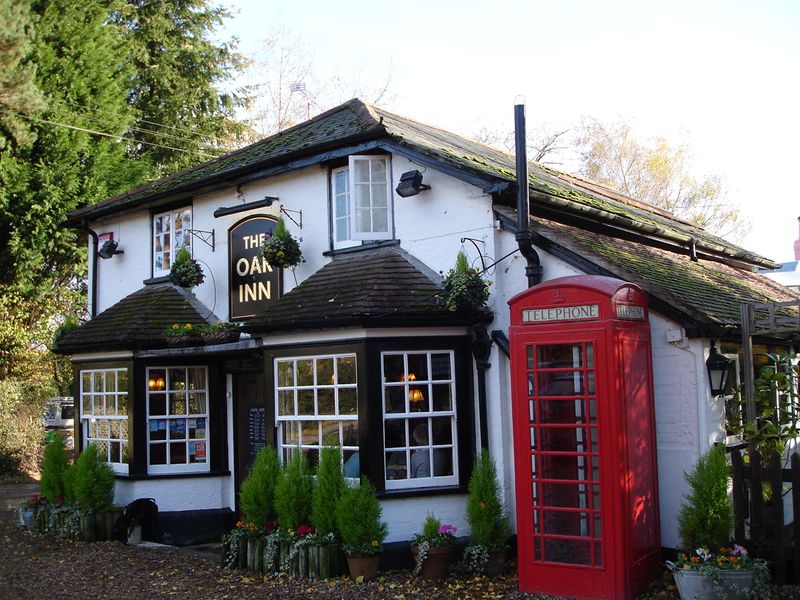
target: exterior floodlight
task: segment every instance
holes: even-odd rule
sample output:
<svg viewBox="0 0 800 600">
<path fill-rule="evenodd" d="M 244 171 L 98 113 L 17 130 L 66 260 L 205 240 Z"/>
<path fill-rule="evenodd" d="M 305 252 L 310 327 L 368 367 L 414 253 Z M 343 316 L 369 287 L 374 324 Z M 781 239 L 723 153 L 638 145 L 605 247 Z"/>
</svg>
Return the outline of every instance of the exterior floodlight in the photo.
<svg viewBox="0 0 800 600">
<path fill-rule="evenodd" d="M 108 259 L 117 254 L 122 254 L 125 252 L 122 250 L 117 250 L 118 242 L 110 239 L 106 240 L 97 252 L 98 256 L 104 259 Z"/>
<path fill-rule="evenodd" d="M 400 181 L 396 189 L 397 194 L 402 197 L 409 197 L 417 194 L 422 191 L 431 189 L 429 185 L 422 184 L 422 174 L 417 169 L 403 173 L 400 178 Z"/>
</svg>

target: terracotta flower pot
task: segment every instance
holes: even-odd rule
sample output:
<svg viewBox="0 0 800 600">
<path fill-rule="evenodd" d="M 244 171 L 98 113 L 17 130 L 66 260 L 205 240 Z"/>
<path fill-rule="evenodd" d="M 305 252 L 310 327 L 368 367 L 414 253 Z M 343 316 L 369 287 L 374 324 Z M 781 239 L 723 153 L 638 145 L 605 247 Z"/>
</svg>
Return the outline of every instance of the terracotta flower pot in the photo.
<svg viewBox="0 0 800 600">
<path fill-rule="evenodd" d="M 427 556 L 422 564 L 420 576 L 424 579 L 439 581 L 447 577 L 449 570 L 449 563 L 452 550 L 452 546 L 441 546 L 439 547 L 430 547 L 427 552 Z M 416 558 L 419 551 L 418 546 L 414 545 L 411 548 L 412 555 Z"/>
<path fill-rule="evenodd" d="M 357 582 L 360 577 L 362 581 L 370 581 L 376 578 L 380 559 L 379 553 L 369 555 L 347 555 L 347 561 L 351 579 Z"/>
</svg>

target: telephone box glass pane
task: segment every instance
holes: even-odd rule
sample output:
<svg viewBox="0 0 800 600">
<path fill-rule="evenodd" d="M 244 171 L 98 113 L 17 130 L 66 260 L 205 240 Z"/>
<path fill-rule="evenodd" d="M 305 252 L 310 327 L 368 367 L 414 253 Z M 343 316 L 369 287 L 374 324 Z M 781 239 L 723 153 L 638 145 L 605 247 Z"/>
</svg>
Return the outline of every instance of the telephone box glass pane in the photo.
<svg viewBox="0 0 800 600">
<path fill-rule="evenodd" d="M 591 543 L 587 541 L 545 538 L 544 543 L 544 560 L 551 562 L 555 562 L 571 564 L 586 565 L 592 564 L 592 560 Z"/>
<path fill-rule="evenodd" d="M 561 369 L 568 368 L 581 368 L 583 364 L 582 344 L 554 344 L 538 347 L 538 368 L 557 368 Z"/>
</svg>

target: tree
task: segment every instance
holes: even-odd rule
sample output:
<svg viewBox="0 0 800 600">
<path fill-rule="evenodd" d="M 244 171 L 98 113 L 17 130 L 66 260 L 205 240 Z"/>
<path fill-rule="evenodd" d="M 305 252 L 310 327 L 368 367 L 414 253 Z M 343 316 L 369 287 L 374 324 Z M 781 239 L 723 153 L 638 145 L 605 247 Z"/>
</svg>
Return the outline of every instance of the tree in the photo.
<svg viewBox="0 0 800 600">
<path fill-rule="evenodd" d="M 739 240 L 750 229 L 738 209 L 724 203 L 725 193 L 721 176 L 712 174 L 696 179 L 691 173 L 691 158 L 689 146 L 685 142 L 674 148 L 663 138 L 657 138 L 647 143 L 636 139 L 629 124 L 622 122 L 605 124 L 593 119 L 585 119 L 578 131 L 575 142 L 581 157 L 580 175 L 615 189 L 632 198 L 644 201 L 694 223 L 720 236 L 729 236 Z"/>
<path fill-rule="evenodd" d="M 120 9 L 112 13 L 113 20 L 122 30 L 133 67 L 133 76 L 127 100 L 138 112 L 138 121 L 129 133 L 137 142 L 128 147 L 129 158 L 134 161 L 145 160 L 155 169 L 153 175 L 159 176 L 202 162 L 233 148 L 244 127 L 234 119 L 234 111 L 244 100 L 235 94 L 220 91 L 220 85 L 243 68 L 246 61 L 235 50 L 235 42 L 216 44 L 208 38 L 229 14 L 224 8 L 209 6 L 208 0 L 127 0 Z"/>
<path fill-rule="evenodd" d="M 539 163 L 555 165 L 560 164 L 559 153 L 569 148 L 567 136 L 571 129 L 556 129 L 546 126 L 540 126 L 526 133 L 526 151 L 528 160 Z M 498 148 L 510 153 L 515 153 L 515 135 L 514 131 L 496 129 L 482 127 L 472 135 L 473 139 L 481 143 Z"/>
<path fill-rule="evenodd" d="M 28 2 L 21 0 L 0 0 L 0 14 L 4 15 L 0 23 L 0 151 L 6 146 L 6 138 L 10 137 L 14 142 L 25 143 L 30 141 L 29 134 L 26 122 L 16 114 L 20 111 L 37 112 L 45 105 L 42 96 L 35 82 L 35 65 L 24 61 L 31 49 L 33 27 Z"/>
</svg>

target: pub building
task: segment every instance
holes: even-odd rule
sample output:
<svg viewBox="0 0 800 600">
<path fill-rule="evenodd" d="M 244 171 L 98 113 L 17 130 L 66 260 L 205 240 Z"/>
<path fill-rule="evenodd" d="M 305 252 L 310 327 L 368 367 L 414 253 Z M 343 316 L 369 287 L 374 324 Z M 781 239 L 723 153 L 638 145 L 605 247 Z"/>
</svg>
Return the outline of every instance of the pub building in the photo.
<svg viewBox="0 0 800 600">
<path fill-rule="evenodd" d="M 66 224 L 88 235 L 90 319 L 62 337 L 57 351 L 72 356 L 76 380 L 76 441 L 97 444 L 117 475 L 115 503 L 150 497 L 158 504 L 161 529 L 179 544 L 216 538 L 236 521 L 238 488 L 259 448 L 273 445 L 283 460 L 299 447 L 313 464 L 329 435 L 341 444 L 346 475 L 368 477 L 378 489 L 391 543 L 407 543 L 429 511 L 468 536 L 464 514 L 468 482 L 475 454 L 486 447 L 493 458 L 517 538 L 521 589 L 575 596 L 632 598 L 658 566 L 661 549 L 678 545 L 676 516 L 686 485 L 682 475 L 712 443 L 725 440 L 725 397 L 711 395 L 705 363 L 713 347 L 737 361 L 740 347 L 740 302 L 794 300 L 793 294 L 755 271 L 778 266 L 672 215 L 597 184 L 516 157 L 355 99 L 255 144 L 71 213 Z M 492 284 L 486 309 L 449 311 L 442 300 L 442 275 L 452 268 L 460 249 Z M 234 341 L 182 347 L 169 346 L 164 332 L 174 325 L 241 322 L 242 334 Z M 300 245 L 304 261 L 288 269 L 268 263 L 259 253 L 280 218 Z M 203 283 L 189 290 L 169 283 L 170 268 L 179 249 L 186 247 L 205 272 Z M 517 127 L 524 127 L 524 112 L 517 107 Z"/>
</svg>

